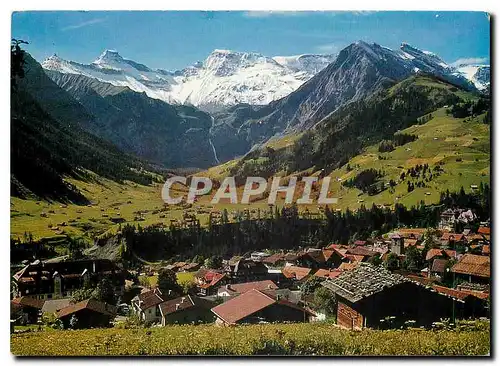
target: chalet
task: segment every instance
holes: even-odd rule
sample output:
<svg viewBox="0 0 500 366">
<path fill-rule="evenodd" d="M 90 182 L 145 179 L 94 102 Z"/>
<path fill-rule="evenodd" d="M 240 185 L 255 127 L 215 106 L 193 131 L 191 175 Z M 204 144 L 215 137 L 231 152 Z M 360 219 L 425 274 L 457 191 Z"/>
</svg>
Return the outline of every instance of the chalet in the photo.
<svg viewBox="0 0 500 366">
<path fill-rule="evenodd" d="M 214 270 L 200 269 L 195 276 L 195 281 L 197 284 L 198 291 L 200 295 L 204 296 L 208 296 L 215 295 L 218 287 L 225 284 L 229 282 L 229 278 L 226 274 L 218 272 Z"/>
<path fill-rule="evenodd" d="M 13 281 L 14 293 L 16 297 L 27 296 L 42 299 L 62 298 L 71 296 L 73 292 L 83 287 L 84 283 L 88 283 L 95 286 L 98 282 L 104 278 L 108 279 L 113 285 L 115 293 L 120 295 L 123 294 L 125 277 L 124 271 L 111 261 L 104 259 L 95 259 L 93 260 L 63 261 L 62 262 L 36 261 L 24 267 L 13 276 Z"/>
<path fill-rule="evenodd" d="M 196 296 L 189 295 L 181 297 L 163 302 L 158 305 L 161 318 L 161 323 L 163 327 L 169 324 L 187 324 L 210 323 L 215 320 L 214 314 L 210 311 L 214 304 L 213 302 Z"/>
<path fill-rule="evenodd" d="M 156 323 L 161 321 L 161 315 L 159 310 L 158 305 L 165 301 L 161 292 L 158 288 L 151 290 L 145 291 L 141 293 L 132 299 L 131 303 L 132 307 L 131 306 L 132 312 L 138 316 L 141 321 L 149 324 L 152 323 Z"/>
<path fill-rule="evenodd" d="M 231 281 L 236 283 L 241 282 L 246 282 L 258 280 L 262 280 L 266 278 L 268 274 L 268 270 L 266 266 L 261 262 L 257 262 L 249 260 L 242 259 L 232 263 L 230 261 L 224 269 L 225 273 Z"/>
<path fill-rule="evenodd" d="M 360 329 L 366 327 L 378 328 L 381 324 L 381 320 L 387 317 L 394 317 L 395 322 L 400 323 L 409 320 L 416 321 L 417 325 L 427 325 L 446 317 L 450 318 L 454 302 L 451 298 L 439 294 L 418 283 L 411 281 L 405 277 L 391 272 L 382 267 L 377 267 L 367 263 L 359 263 L 355 269 L 344 272 L 338 277 L 324 281 L 322 285 L 334 293 L 338 303 L 337 310 L 337 324 L 347 329 Z"/>
<path fill-rule="evenodd" d="M 63 322 L 64 328 L 68 328 L 72 327 L 71 323 L 71 319 L 74 315 L 77 321 L 73 328 L 78 329 L 96 327 L 105 327 L 109 326 L 111 321 L 116 317 L 116 307 L 112 305 L 92 299 L 88 299 L 68 306 L 62 309 L 57 312 L 57 317 Z"/>
<path fill-rule="evenodd" d="M 11 299 L 11 314 L 15 312 L 16 320 L 22 324 L 32 324 L 36 323 L 41 313 L 44 304 L 44 300 L 38 299 L 27 296 Z"/>
<path fill-rule="evenodd" d="M 271 322 L 307 322 L 313 314 L 309 311 L 288 301 L 278 298 L 254 289 L 243 294 L 213 308 L 212 311 L 216 317 L 216 324 L 225 325 Z"/>
<path fill-rule="evenodd" d="M 489 314 L 487 307 L 487 298 L 482 295 L 474 294 L 466 291 L 462 291 L 434 284 L 431 288 L 439 293 L 450 297 L 455 300 L 455 317 L 460 319 L 471 318 L 487 317 Z"/>
<path fill-rule="evenodd" d="M 314 269 L 322 268 L 326 269 L 331 268 L 337 266 L 341 263 L 343 258 L 337 251 L 329 249 L 310 249 L 302 254 L 298 260 L 300 266 L 309 268 Z"/>
<path fill-rule="evenodd" d="M 266 290 L 275 290 L 279 288 L 273 281 L 269 280 L 265 280 L 263 281 L 259 281 L 243 283 L 235 284 L 227 284 L 223 286 L 218 289 L 217 296 L 222 297 L 228 297 L 237 296 L 248 291 L 253 289 L 261 291 Z"/>
<path fill-rule="evenodd" d="M 464 254 L 456 264 L 452 267 L 451 271 L 459 278 L 466 281 L 474 283 L 481 283 L 485 284 L 489 283 L 490 279 L 490 257 L 486 256 L 470 254 Z"/>
</svg>

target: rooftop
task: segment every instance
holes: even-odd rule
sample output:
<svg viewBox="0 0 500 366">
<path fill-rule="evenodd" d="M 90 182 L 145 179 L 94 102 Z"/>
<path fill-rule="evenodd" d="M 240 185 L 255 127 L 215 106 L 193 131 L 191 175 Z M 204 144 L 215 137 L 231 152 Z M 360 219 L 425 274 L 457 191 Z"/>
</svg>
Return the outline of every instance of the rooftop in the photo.
<svg viewBox="0 0 500 366">
<path fill-rule="evenodd" d="M 276 302 L 274 298 L 254 289 L 247 292 L 213 308 L 212 312 L 227 323 L 232 324 L 267 307 Z"/>
<path fill-rule="evenodd" d="M 302 279 L 310 274 L 311 270 L 312 269 L 308 268 L 296 266 L 290 265 L 292 266 L 285 266 L 282 271 L 283 275 L 288 278 L 291 279 L 293 278 L 298 280 L 302 280 Z"/>
<path fill-rule="evenodd" d="M 278 287 L 273 281 L 269 280 L 265 280 L 261 281 L 258 281 L 227 285 L 220 288 L 221 290 L 225 289 L 228 293 L 233 294 L 237 294 L 237 293 L 241 294 L 253 289 L 260 290 L 267 290 L 278 289 Z"/>
<path fill-rule="evenodd" d="M 391 287 L 395 286 L 408 281 L 405 277 L 395 274 L 380 266 L 376 266 L 366 263 L 359 263 L 356 268 L 349 271 L 342 272 L 338 277 L 324 281 L 322 285 L 342 297 L 352 302 L 355 302 Z"/>
<path fill-rule="evenodd" d="M 88 299 L 83 301 L 70 305 L 62 309 L 57 312 L 57 317 L 60 318 L 67 316 L 82 310 L 86 309 L 106 315 L 112 316 L 116 316 L 116 307 L 112 305 L 93 299 Z"/>
<path fill-rule="evenodd" d="M 464 254 L 460 260 L 452 267 L 452 272 L 457 273 L 464 274 L 486 278 L 490 278 L 490 257 L 486 256 L 470 254 Z"/>
</svg>

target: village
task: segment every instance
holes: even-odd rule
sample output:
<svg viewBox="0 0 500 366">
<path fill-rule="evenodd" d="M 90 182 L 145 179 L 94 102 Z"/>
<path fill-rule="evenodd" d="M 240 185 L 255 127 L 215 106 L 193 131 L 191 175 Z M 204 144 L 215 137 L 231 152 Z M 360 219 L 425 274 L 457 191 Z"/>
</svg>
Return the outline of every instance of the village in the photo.
<svg viewBox="0 0 500 366">
<path fill-rule="evenodd" d="M 442 213 L 438 228 L 399 228 L 379 237 L 355 241 L 347 245 L 332 243 L 322 248 L 302 248 L 296 251 L 265 250 L 245 253 L 228 258 L 209 258 L 201 262 L 175 262 L 163 267 L 145 266 L 140 271 L 123 268 L 107 259 L 87 259 L 70 261 L 36 260 L 15 273 L 12 280 L 11 309 L 11 331 L 18 332 L 17 326 L 29 326 L 33 329 L 49 326 L 55 329 L 70 329 L 106 327 L 132 321 L 143 326 L 166 326 L 170 324 L 210 324 L 223 325 L 329 321 L 344 329 L 381 328 L 408 326 L 431 327 L 444 320 L 490 318 L 490 222 L 481 222 L 476 231 L 466 227 L 462 232 L 452 232 L 457 221 L 467 222 L 473 214 L 468 210 L 448 209 Z M 181 274 L 191 275 L 191 281 L 181 287 L 176 280 Z M 157 283 L 152 285 L 138 279 L 142 276 L 157 276 Z"/>
</svg>

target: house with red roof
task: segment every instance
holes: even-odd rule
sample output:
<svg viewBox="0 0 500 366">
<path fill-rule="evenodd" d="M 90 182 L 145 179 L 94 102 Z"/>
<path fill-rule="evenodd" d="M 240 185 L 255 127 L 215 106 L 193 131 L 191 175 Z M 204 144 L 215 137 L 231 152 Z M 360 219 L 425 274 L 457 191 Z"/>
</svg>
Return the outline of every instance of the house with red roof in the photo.
<svg viewBox="0 0 500 366">
<path fill-rule="evenodd" d="M 340 270 L 336 269 L 318 269 L 314 274 L 315 277 L 322 278 L 334 278 L 338 276 L 342 273 Z"/>
<path fill-rule="evenodd" d="M 489 284 L 490 280 L 490 257 L 481 255 L 469 254 L 468 253 L 463 255 L 457 263 L 453 266 L 451 270 L 457 277 L 462 279 L 468 282 L 474 283 L 485 284 Z"/>
<path fill-rule="evenodd" d="M 256 323 L 293 322 L 308 322 L 310 318 L 314 316 L 312 312 L 288 301 L 273 296 L 254 289 L 253 289 L 228 301 L 213 308 L 212 311 L 216 317 L 216 324 L 223 325 L 230 325 Z"/>
<path fill-rule="evenodd" d="M 298 281 L 302 281 L 306 279 L 310 274 L 312 269 L 308 268 L 290 265 L 289 266 L 285 266 L 282 270 L 283 275 L 288 279 L 291 280 Z"/>
<path fill-rule="evenodd" d="M 204 296 L 208 296 L 215 295 L 219 286 L 229 283 L 229 279 L 227 275 L 223 273 L 214 272 L 210 272 L 205 276 L 206 282 L 202 283 L 197 286 L 200 295 Z"/>
<path fill-rule="evenodd" d="M 11 315 L 15 314 L 14 318 L 21 323 L 25 324 L 29 323 L 33 324 L 36 323 L 43 307 L 45 301 L 41 299 L 37 299 L 27 296 L 18 297 L 11 300 Z"/>
</svg>

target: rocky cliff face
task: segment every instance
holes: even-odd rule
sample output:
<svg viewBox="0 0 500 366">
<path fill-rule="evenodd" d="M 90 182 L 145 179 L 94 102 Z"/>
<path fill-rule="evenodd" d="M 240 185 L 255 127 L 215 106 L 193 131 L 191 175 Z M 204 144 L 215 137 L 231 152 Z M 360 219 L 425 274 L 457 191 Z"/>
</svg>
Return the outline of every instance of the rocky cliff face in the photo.
<svg viewBox="0 0 500 366">
<path fill-rule="evenodd" d="M 83 105 L 87 112 L 95 117 L 82 125 L 85 129 L 94 134 L 112 142 L 124 150 L 135 154 L 147 160 L 161 164 L 167 167 L 206 167 L 216 163 L 212 148 L 209 142 L 209 131 L 212 125 L 212 119 L 208 114 L 190 106 L 172 105 L 156 99 L 150 98 L 144 93 L 138 93 L 131 90 L 127 87 L 110 85 L 89 77 L 76 74 L 66 74 L 47 70 L 46 72 L 57 84 L 68 92 Z"/>
</svg>

